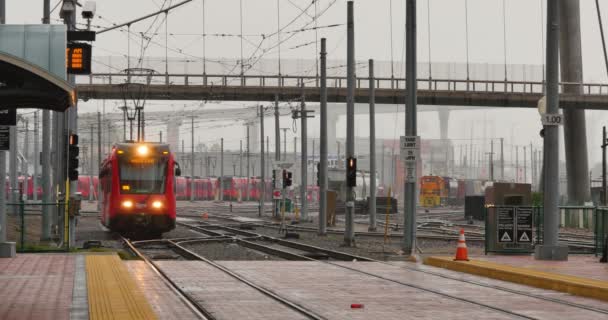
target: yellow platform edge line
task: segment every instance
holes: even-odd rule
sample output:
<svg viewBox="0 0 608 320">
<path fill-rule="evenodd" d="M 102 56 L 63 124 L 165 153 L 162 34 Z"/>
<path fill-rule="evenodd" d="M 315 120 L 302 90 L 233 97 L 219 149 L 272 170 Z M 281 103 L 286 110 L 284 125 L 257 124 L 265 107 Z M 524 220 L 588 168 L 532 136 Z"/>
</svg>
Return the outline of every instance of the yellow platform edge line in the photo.
<svg viewBox="0 0 608 320">
<path fill-rule="evenodd" d="M 131 319 L 138 320 L 157 319 L 156 315 L 145 296 L 120 258 L 116 255 L 86 255 L 86 268 L 89 311 L 91 320 L 122 319 L 128 320 Z"/>
<path fill-rule="evenodd" d="M 492 262 L 475 260 L 468 261 L 453 261 L 453 259 L 448 257 L 428 257 L 424 260 L 424 264 L 432 266 L 504 281 L 516 283 L 543 289 L 547 289 L 600 300 L 604 301 L 608 301 L 608 282 L 572 276 L 534 270 L 527 268 L 509 266 Z"/>
</svg>

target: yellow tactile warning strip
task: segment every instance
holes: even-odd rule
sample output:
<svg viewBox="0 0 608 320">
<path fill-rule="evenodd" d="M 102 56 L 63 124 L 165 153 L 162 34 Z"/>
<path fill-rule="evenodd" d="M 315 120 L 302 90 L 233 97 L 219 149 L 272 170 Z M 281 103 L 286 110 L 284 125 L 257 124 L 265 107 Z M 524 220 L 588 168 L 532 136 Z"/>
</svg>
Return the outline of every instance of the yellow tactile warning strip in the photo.
<svg viewBox="0 0 608 320">
<path fill-rule="evenodd" d="M 598 280 L 560 274 L 538 271 L 527 268 L 516 267 L 490 262 L 477 260 L 465 261 L 454 261 L 449 257 L 427 257 L 423 263 L 433 266 L 452 270 L 516 283 L 535 287 L 569 293 L 575 295 L 593 298 L 601 300 L 608 301 L 608 282 Z"/>
<path fill-rule="evenodd" d="M 86 257 L 86 269 L 90 320 L 113 319 L 127 320 L 132 319 L 157 319 L 156 315 L 124 264 L 117 255 L 90 255 Z"/>
</svg>

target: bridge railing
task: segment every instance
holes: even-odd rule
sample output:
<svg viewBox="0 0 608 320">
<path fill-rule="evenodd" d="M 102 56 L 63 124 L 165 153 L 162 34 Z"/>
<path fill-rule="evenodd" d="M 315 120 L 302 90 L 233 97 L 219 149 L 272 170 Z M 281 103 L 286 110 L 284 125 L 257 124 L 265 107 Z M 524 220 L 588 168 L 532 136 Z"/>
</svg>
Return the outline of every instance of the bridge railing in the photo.
<svg viewBox="0 0 608 320">
<path fill-rule="evenodd" d="M 319 87 L 321 78 L 314 76 L 266 75 L 253 75 L 183 74 L 147 74 L 133 73 L 129 74 L 123 73 L 96 73 L 88 76 L 88 84 L 123 84 L 128 82 L 173 85 L 235 86 L 250 87 L 272 87 L 297 88 L 303 86 L 310 88 Z M 545 90 L 545 82 L 535 81 L 483 80 L 420 78 L 418 82 L 418 89 L 433 91 L 509 93 L 543 94 Z M 608 95 L 608 84 L 592 83 L 560 83 L 559 87 L 562 94 L 572 87 L 582 87 L 582 95 Z M 375 87 L 380 90 L 387 89 L 397 90 L 405 88 L 406 82 L 405 78 L 375 78 Z M 327 76 L 327 88 L 345 89 L 347 85 L 346 77 L 338 76 Z M 365 77 L 359 77 L 355 80 L 357 89 L 369 89 L 369 79 Z"/>
</svg>

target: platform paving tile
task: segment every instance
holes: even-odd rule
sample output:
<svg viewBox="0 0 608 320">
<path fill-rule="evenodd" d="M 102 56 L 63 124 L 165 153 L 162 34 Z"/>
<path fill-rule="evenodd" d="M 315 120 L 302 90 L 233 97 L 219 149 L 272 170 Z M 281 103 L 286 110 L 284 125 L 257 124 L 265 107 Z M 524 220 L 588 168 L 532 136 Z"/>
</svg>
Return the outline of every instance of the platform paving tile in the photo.
<svg viewBox="0 0 608 320">
<path fill-rule="evenodd" d="M 218 319 L 270 319 L 282 320 L 289 319 L 308 319 L 299 313 L 288 308 L 247 285 L 240 282 L 218 269 L 204 262 L 196 261 L 160 261 L 156 263 L 161 270 L 177 283 L 180 288 L 202 305 Z"/>
<path fill-rule="evenodd" d="M 319 262 L 281 261 L 222 261 L 218 262 L 254 282 L 262 284 L 269 289 L 316 312 L 327 319 L 469 319 L 516 319 L 520 317 L 431 293 L 418 289 L 398 284 L 334 266 Z M 364 305 L 364 309 L 351 309 L 352 303 L 360 303 Z M 353 264 L 368 264 L 361 262 L 356 262 Z"/>
<path fill-rule="evenodd" d="M 75 256 L 65 255 L 31 254 L 20 254 L 16 258 L 6 259 L 0 259 L 0 319 L 69 319 L 72 299 L 75 269 Z"/>
<path fill-rule="evenodd" d="M 594 308 L 608 310 L 608 303 L 603 301 L 574 295 L 562 292 L 538 288 L 525 285 L 491 278 L 483 277 L 471 274 L 454 271 L 448 269 L 438 268 L 421 264 L 415 264 L 404 262 L 391 262 L 394 266 L 413 268 L 434 273 L 487 285 L 496 286 L 507 289 L 534 295 L 541 296 L 566 302 L 578 304 Z"/>
<path fill-rule="evenodd" d="M 161 319 L 199 319 L 175 293 L 172 289 L 168 287 L 154 271 L 143 261 L 127 261 L 126 265 L 134 280 L 140 288 L 156 314 Z"/>
<path fill-rule="evenodd" d="M 608 314 L 602 313 L 564 304 L 559 302 L 554 302 L 504 291 L 493 288 L 484 287 L 460 281 L 432 275 L 380 263 L 343 263 L 350 267 L 370 273 L 380 275 L 385 278 L 399 281 L 419 286 L 424 286 L 432 288 L 438 291 L 509 311 L 538 319 L 554 319 L 556 315 L 568 319 L 589 319 L 608 318 Z M 608 303 L 600 307 L 608 311 Z M 549 294 L 553 291 L 543 290 Z"/>
</svg>

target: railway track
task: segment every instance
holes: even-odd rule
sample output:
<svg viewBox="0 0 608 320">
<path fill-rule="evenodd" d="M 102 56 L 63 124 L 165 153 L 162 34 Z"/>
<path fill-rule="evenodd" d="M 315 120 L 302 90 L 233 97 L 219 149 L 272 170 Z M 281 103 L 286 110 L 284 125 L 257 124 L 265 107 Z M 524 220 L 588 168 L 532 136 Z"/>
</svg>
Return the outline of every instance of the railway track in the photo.
<svg viewBox="0 0 608 320">
<path fill-rule="evenodd" d="M 523 296 L 552 304 L 557 304 L 588 311 L 595 313 L 602 317 L 608 316 L 608 309 L 599 308 L 551 297 L 534 294 L 528 292 L 456 277 L 441 273 L 407 266 L 396 266 L 389 263 L 368 258 L 349 254 L 267 236 L 250 230 L 243 230 L 235 227 L 223 225 L 216 225 L 205 223 L 196 225 L 179 223 L 183 226 L 214 237 L 232 235 L 234 241 L 248 248 L 277 256 L 289 260 L 316 261 L 371 277 L 431 293 L 448 298 L 465 302 L 524 319 L 537 319 L 534 317 L 470 299 L 464 298 L 431 288 L 386 277 L 342 264 L 336 262 L 341 261 L 363 261 L 374 262 L 434 277 L 438 277 L 517 295 Z"/>
<path fill-rule="evenodd" d="M 320 320 L 326 319 L 313 311 L 293 301 L 249 280 L 235 272 L 225 267 L 190 250 L 183 245 L 187 243 L 218 242 L 231 239 L 222 233 L 217 232 L 213 235 L 208 237 L 152 240 L 132 242 L 123 238 L 123 240 L 132 252 L 145 261 L 153 268 L 155 272 L 161 276 L 165 282 L 169 284 L 178 294 L 199 316 L 202 319 L 216 320 L 217 319 L 214 315 L 207 311 L 205 307 L 185 292 L 159 268 L 155 264 L 153 260 L 149 258 L 137 248 L 138 245 L 151 244 L 163 244 L 183 257 L 188 260 L 192 260 L 201 261 L 221 271 L 242 283 L 254 289 L 309 319 Z"/>
</svg>

